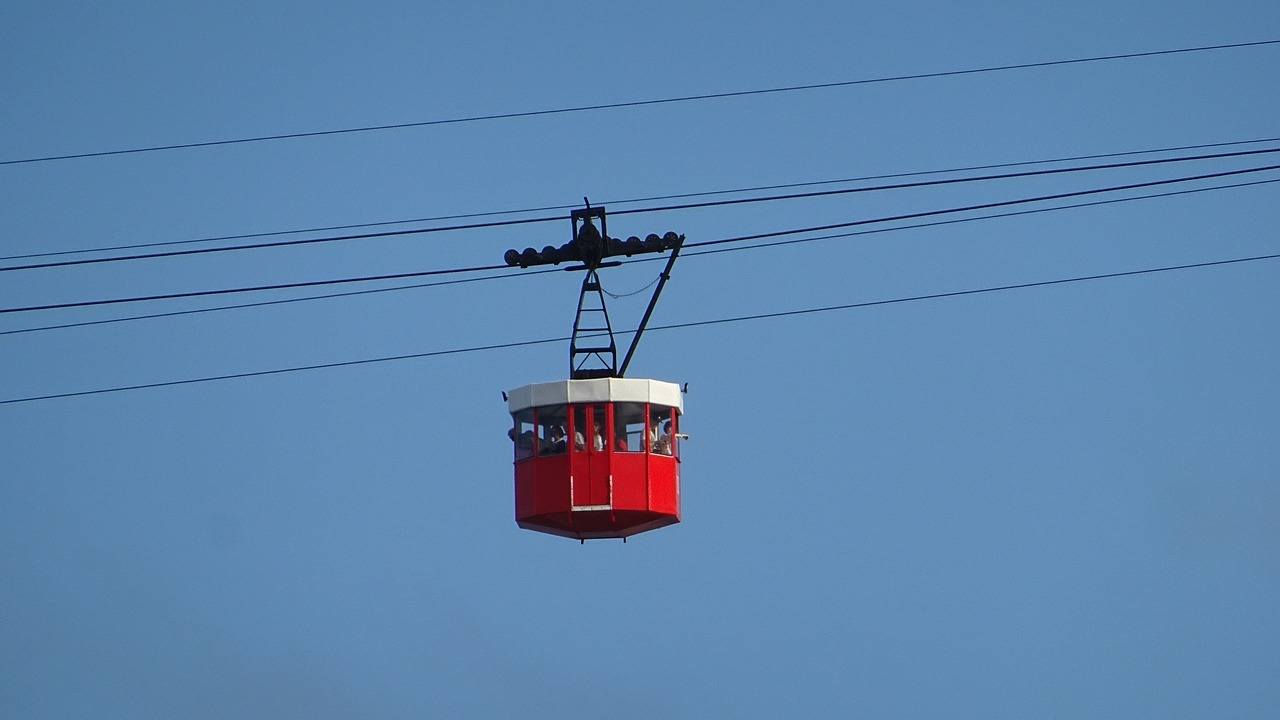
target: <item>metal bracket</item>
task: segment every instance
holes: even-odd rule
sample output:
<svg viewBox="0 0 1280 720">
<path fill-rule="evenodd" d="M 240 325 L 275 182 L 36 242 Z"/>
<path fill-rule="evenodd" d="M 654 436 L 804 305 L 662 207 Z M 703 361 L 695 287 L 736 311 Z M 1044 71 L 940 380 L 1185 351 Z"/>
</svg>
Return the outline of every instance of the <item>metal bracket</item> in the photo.
<svg viewBox="0 0 1280 720">
<path fill-rule="evenodd" d="M 570 344 L 570 378 L 577 379 L 608 377 L 618 377 L 616 345 L 597 271 L 592 268 L 587 270 L 581 288 Z"/>
<path fill-rule="evenodd" d="M 581 287 L 570 343 L 569 361 L 571 379 L 579 379 L 624 376 L 684 242 L 684 236 L 670 231 L 663 235 L 649 234 L 643 239 L 633 235 L 626 240 L 608 236 L 605 207 L 592 207 L 585 197 L 586 208 L 571 210 L 572 236 L 570 242 L 558 248 L 548 245 L 540 252 L 532 247 L 507 250 L 503 257 L 507 265 L 522 267 L 578 261 L 582 263 L 564 269 L 587 271 Z M 620 367 L 617 361 L 617 347 L 598 273 L 599 269 L 623 264 L 616 260 L 605 261 L 612 256 L 666 252 L 671 253 Z"/>
<path fill-rule="evenodd" d="M 593 208 L 588 203 L 585 209 L 571 211 L 572 235 L 573 240 L 584 266 L 590 269 L 598 268 L 606 254 L 607 248 L 607 220 L 604 206 Z M 593 220 L 598 221 L 599 228 L 594 227 Z"/>
</svg>

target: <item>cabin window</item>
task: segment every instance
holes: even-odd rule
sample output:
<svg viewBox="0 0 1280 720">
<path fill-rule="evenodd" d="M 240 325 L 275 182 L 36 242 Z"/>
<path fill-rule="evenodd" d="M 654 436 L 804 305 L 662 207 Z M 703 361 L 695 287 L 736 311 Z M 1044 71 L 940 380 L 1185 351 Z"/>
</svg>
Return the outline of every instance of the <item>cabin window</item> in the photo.
<svg viewBox="0 0 1280 720">
<path fill-rule="evenodd" d="M 606 439 L 610 437 L 608 424 L 607 405 L 601 404 L 584 405 L 570 405 L 570 413 L 572 417 L 572 426 L 569 431 L 574 451 L 581 452 L 604 452 L 607 447 Z"/>
<path fill-rule="evenodd" d="M 676 426 L 673 421 L 674 409 L 666 406 L 652 405 L 650 409 L 651 415 L 651 422 L 649 430 L 651 453 L 670 456 L 674 454 Z"/>
<path fill-rule="evenodd" d="M 536 420 L 536 433 L 538 440 L 537 451 L 539 455 L 554 455 L 566 452 L 567 446 L 567 438 L 566 434 L 567 418 L 566 409 L 564 405 L 538 407 L 535 412 Z"/>
<path fill-rule="evenodd" d="M 527 459 L 535 454 L 535 446 L 536 438 L 533 409 L 524 409 L 513 415 L 514 425 L 510 433 L 510 437 L 513 442 L 516 461 Z"/>
<path fill-rule="evenodd" d="M 586 450 L 587 426 L 587 419 L 586 406 L 582 405 L 573 405 L 572 409 L 573 423 L 571 431 L 574 451 L 582 452 Z"/>
<path fill-rule="evenodd" d="M 646 428 L 644 403 L 634 403 L 624 402 L 614 404 L 614 450 L 620 452 L 645 452 L 645 434 Z"/>
<path fill-rule="evenodd" d="M 606 406 L 602 404 L 591 405 L 591 418 L 590 422 L 591 430 L 590 437 L 591 449 L 596 452 L 603 452 L 606 448 L 607 440 L 610 436 Z"/>
</svg>

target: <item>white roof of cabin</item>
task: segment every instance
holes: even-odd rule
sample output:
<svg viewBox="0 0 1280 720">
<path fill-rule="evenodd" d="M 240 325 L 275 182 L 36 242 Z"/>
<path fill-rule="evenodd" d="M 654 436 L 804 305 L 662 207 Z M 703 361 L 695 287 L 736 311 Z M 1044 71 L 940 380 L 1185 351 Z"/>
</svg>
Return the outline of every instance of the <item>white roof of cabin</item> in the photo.
<svg viewBox="0 0 1280 720">
<path fill-rule="evenodd" d="M 508 406 L 511 413 L 532 407 L 539 407 L 572 403 L 607 402 L 645 402 L 676 407 L 683 414 L 683 396 L 677 384 L 658 380 L 623 378 L 600 378 L 596 379 L 566 380 L 528 385 L 512 390 L 508 394 Z"/>
</svg>

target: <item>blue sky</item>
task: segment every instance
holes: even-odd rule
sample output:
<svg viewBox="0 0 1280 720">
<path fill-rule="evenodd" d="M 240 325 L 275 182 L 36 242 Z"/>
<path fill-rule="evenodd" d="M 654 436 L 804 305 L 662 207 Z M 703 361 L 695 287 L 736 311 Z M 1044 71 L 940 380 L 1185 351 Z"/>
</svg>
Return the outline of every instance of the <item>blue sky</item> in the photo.
<svg viewBox="0 0 1280 720">
<path fill-rule="evenodd" d="M 556 345 L 0 406 L 0 715 L 7 717 L 557 717 L 583 711 L 623 718 L 856 714 L 886 717 L 1273 717 L 1280 706 L 1277 548 L 1280 266 L 1272 261 L 647 335 L 631 374 L 688 383 L 682 524 L 621 542 L 576 543 L 515 528 L 503 389 L 564 376 L 566 348 Z M 1264 2 L 774 4 L 8 3 L 0 11 L 0 160 L 1280 38 L 1280 5 Z M 0 167 L 0 254 L 8 255 L 624 198 L 1280 136 L 1279 45 L 715 101 Z M 1277 186 L 1263 186 L 681 259 L 653 322 L 664 324 L 1276 253 Z M 561 336 L 571 325 L 575 279 L 554 275 L 0 336 L 0 399 Z M 569 222 L 4 274 L 2 307 L 492 263 L 508 248 L 564 243 Z M 682 231 L 690 242 L 1270 163 L 1241 159 L 614 218 L 613 234 Z M 3 316 L 0 331 L 227 304 L 224 297 Z M 653 280 L 653 263 L 606 271 L 606 288 L 625 293 Z M 618 326 L 632 327 L 644 308 L 644 294 L 610 305 Z"/>
</svg>

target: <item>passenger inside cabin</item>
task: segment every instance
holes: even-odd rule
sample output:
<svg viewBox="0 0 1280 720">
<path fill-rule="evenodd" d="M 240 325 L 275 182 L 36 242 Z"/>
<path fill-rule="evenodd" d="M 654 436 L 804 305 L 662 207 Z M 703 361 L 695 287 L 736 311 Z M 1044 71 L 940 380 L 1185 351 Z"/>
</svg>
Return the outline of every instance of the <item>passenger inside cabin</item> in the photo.
<svg viewBox="0 0 1280 720">
<path fill-rule="evenodd" d="M 541 452 L 542 455 L 548 455 L 564 453 L 566 449 L 566 435 L 562 426 L 558 425 L 554 425 L 549 427 L 548 437 Z"/>
<path fill-rule="evenodd" d="M 672 455 L 672 447 L 671 424 L 669 419 L 662 424 L 662 432 L 654 444 L 653 452 L 664 455 Z"/>
<path fill-rule="evenodd" d="M 533 456 L 533 444 L 534 436 L 532 431 L 525 431 L 517 436 L 515 428 L 513 428 L 508 430 L 508 435 L 515 445 L 515 455 L 517 460 L 524 459 Z"/>
</svg>

